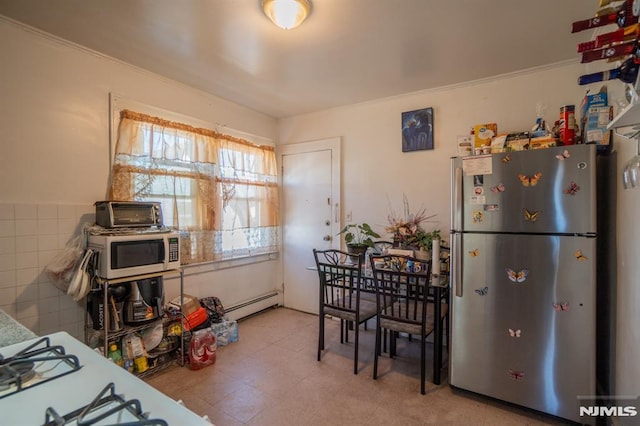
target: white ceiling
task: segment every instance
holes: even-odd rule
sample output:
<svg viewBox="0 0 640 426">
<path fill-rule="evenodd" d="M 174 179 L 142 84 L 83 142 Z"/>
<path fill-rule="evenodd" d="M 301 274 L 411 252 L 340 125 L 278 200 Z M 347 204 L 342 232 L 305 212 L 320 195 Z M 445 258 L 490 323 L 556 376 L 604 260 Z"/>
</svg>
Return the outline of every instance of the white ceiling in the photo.
<svg viewBox="0 0 640 426">
<path fill-rule="evenodd" d="M 594 16 L 598 4 L 596 0 L 312 0 L 312 14 L 301 27 L 287 32 L 276 27 L 259 10 L 260 0 L 0 0 L 0 14 L 115 58 L 278 118 L 434 88 L 569 60 L 577 60 L 576 44 L 590 39 L 591 34 L 571 34 L 571 22 Z"/>
</svg>

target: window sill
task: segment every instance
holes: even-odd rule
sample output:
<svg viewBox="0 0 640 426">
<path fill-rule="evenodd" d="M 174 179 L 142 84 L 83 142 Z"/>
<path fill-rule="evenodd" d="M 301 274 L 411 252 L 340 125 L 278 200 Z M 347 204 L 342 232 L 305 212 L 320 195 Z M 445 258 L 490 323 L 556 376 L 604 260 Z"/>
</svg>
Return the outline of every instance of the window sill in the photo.
<svg viewBox="0 0 640 426">
<path fill-rule="evenodd" d="M 257 263 L 275 260 L 279 259 L 279 252 L 272 252 L 270 253 L 265 253 L 254 255 L 249 255 L 232 259 L 218 260 L 209 262 L 195 263 L 182 266 L 185 275 L 197 274 L 232 268 L 255 264 Z"/>
</svg>

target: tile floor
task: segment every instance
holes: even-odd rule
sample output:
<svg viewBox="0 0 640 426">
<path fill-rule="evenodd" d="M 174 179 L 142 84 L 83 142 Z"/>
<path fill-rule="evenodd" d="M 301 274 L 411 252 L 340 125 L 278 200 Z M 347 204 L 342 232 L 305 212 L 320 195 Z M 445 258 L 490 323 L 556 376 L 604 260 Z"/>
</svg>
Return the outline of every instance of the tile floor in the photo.
<svg viewBox="0 0 640 426">
<path fill-rule="evenodd" d="M 352 374 L 352 343 L 340 345 L 339 340 L 339 322 L 326 320 L 327 332 L 322 362 L 316 360 L 318 316 L 278 307 L 239 322 L 239 341 L 218 349 L 216 364 L 194 372 L 187 367 L 173 367 L 147 379 L 148 383 L 173 398 L 183 400 L 186 406 L 200 415 L 207 415 L 216 426 L 257 425 L 428 425 L 563 425 L 555 419 L 451 389 L 445 381 L 440 387 L 428 382 L 426 395 L 420 395 L 419 351 L 416 341 L 399 343 L 399 357 L 393 360 L 383 357 L 379 363 L 379 380 L 372 380 L 374 333 L 373 323 L 361 334 L 359 375 Z M 432 375 L 428 367 L 427 381 Z"/>
</svg>

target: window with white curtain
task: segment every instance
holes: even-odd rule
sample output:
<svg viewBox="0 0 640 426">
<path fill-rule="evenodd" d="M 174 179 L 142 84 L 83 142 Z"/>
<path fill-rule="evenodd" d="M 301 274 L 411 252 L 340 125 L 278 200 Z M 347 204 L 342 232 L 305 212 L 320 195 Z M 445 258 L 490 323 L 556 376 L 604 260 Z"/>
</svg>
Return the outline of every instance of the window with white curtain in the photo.
<svg viewBox="0 0 640 426">
<path fill-rule="evenodd" d="M 181 231 L 181 261 L 185 264 L 235 258 L 274 252 L 278 250 L 278 203 L 276 158 L 273 147 L 257 145 L 249 141 L 207 129 L 199 128 L 128 110 L 121 110 L 109 193 L 112 200 L 161 201 L 165 225 Z"/>
</svg>

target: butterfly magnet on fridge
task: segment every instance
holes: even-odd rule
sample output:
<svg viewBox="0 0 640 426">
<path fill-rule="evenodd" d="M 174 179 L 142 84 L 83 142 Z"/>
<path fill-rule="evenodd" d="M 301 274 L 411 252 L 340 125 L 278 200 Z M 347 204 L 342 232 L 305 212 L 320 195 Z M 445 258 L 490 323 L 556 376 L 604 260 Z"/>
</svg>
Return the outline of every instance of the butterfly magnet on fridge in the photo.
<svg viewBox="0 0 640 426">
<path fill-rule="evenodd" d="M 506 188 L 505 187 L 503 183 L 499 183 L 498 185 L 491 187 L 490 188 L 491 192 L 496 193 L 504 192 Z"/>
<path fill-rule="evenodd" d="M 486 296 L 488 292 L 488 286 L 484 286 L 486 287 L 475 289 L 474 292 L 476 293 L 480 296 Z"/>
<path fill-rule="evenodd" d="M 570 155 L 569 151 L 565 149 L 562 153 L 555 156 L 558 160 L 562 161 L 570 157 Z"/>
<path fill-rule="evenodd" d="M 525 373 L 521 371 L 517 371 L 512 369 L 509 369 L 508 372 L 509 376 L 513 379 L 517 381 L 519 380 L 523 380 Z"/>
<path fill-rule="evenodd" d="M 510 328 L 508 329 L 510 337 L 520 338 L 521 336 L 521 329 L 518 329 L 514 330 Z"/>
<path fill-rule="evenodd" d="M 574 254 L 575 258 L 579 261 L 583 262 L 589 259 L 583 254 L 583 253 L 581 249 L 578 249 Z"/>
<path fill-rule="evenodd" d="M 577 182 L 572 181 L 568 187 L 562 192 L 565 194 L 574 196 L 580 189 L 580 187 L 575 183 Z"/>
<path fill-rule="evenodd" d="M 531 222 L 534 223 L 538 219 L 541 212 L 542 211 L 531 211 L 525 208 L 523 210 L 523 214 L 525 221 Z"/>
<path fill-rule="evenodd" d="M 524 187 L 531 187 L 536 186 L 538 182 L 542 176 L 542 172 L 538 172 L 533 175 L 530 176 L 522 174 L 518 174 L 518 178 Z"/>
<path fill-rule="evenodd" d="M 552 305 L 555 311 L 558 312 L 568 311 L 569 309 L 569 303 L 565 301 L 561 301 L 563 302 L 553 303 Z"/>
<path fill-rule="evenodd" d="M 521 283 L 525 281 L 526 280 L 529 273 L 529 270 L 525 268 L 517 272 L 510 268 L 505 268 L 505 272 L 506 272 L 508 278 L 513 282 Z"/>
</svg>

